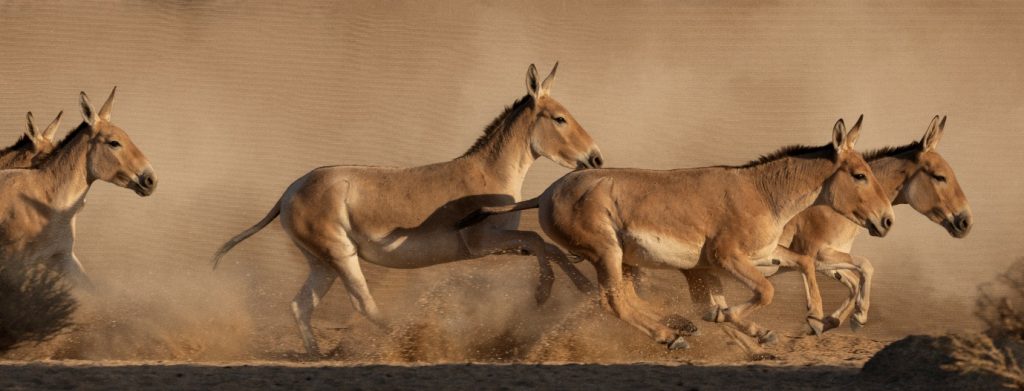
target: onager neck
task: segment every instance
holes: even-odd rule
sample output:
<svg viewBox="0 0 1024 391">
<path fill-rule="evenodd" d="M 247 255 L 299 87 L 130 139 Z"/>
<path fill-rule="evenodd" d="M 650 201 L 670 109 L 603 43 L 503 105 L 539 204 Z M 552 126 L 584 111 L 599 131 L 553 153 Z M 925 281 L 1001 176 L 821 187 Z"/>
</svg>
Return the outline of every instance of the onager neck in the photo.
<svg viewBox="0 0 1024 391">
<path fill-rule="evenodd" d="M 870 161 L 869 164 L 877 179 L 885 191 L 887 196 L 893 205 L 907 204 L 908 202 L 904 199 L 903 194 L 906 184 L 917 170 L 919 165 L 908 156 L 896 155 L 883 157 Z"/>
<path fill-rule="evenodd" d="M 90 138 L 87 130 L 82 128 L 89 126 L 83 123 L 80 127 L 71 133 L 67 137 L 46 161 L 40 164 L 38 168 L 44 183 L 39 184 L 44 190 L 51 207 L 60 210 L 68 210 L 72 208 L 81 206 L 92 183 L 96 178 L 89 177 L 87 159 L 90 146 Z"/>
<path fill-rule="evenodd" d="M 827 155 L 816 153 L 806 155 L 785 157 L 747 168 L 753 177 L 758 189 L 762 194 L 767 205 L 780 223 L 784 224 L 801 212 L 818 201 L 825 180 L 835 172 L 835 164 Z"/>
<path fill-rule="evenodd" d="M 528 97 L 518 101 L 493 121 L 473 147 L 457 160 L 463 160 L 480 171 L 485 177 L 481 184 L 492 189 L 496 187 L 513 190 L 517 199 L 526 175 L 538 157 L 530 147 L 530 129 L 534 126 L 533 103 Z"/>
</svg>

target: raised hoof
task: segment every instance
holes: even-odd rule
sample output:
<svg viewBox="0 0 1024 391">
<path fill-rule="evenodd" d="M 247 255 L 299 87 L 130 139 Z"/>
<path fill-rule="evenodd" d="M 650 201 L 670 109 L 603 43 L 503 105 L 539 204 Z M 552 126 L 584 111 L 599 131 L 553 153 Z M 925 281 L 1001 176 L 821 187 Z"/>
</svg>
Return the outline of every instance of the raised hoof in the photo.
<svg viewBox="0 0 1024 391">
<path fill-rule="evenodd" d="M 690 349 L 690 344 L 684 340 L 684 337 L 680 336 L 668 345 L 668 349 L 671 350 Z"/>
<path fill-rule="evenodd" d="M 825 323 L 820 319 L 812 316 L 808 316 L 806 320 L 808 325 L 810 329 L 811 334 L 820 337 L 824 331 Z"/>
<path fill-rule="evenodd" d="M 762 345 L 768 345 L 777 342 L 777 336 L 773 331 L 769 330 L 763 334 L 757 337 L 758 343 Z"/>
<path fill-rule="evenodd" d="M 838 328 L 841 324 L 841 320 L 833 316 L 829 316 L 824 319 L 824 325 L 823 332 L 826 332 L 832 329 Z"/>
<path fill-rule="evenodd" d="M 776 360 L 777 358 L 775 355 L 767 352 L 760 352 L 756 353 L 752 353 L 749 358 L 753 361 L 755 361 Z"/>
<path fill-rule="evenodd" d="M 693 322 L 683 316 L 675 314 L 665 317 L 661 322 L 668 327 L 676 331 L 683 336 L 692 336 L 699 335 L 699 330 Z"/>
<path fill-rule="evenodd" d="M 718 323 L 722 323 L 726 321 L 724 311 L 720 307 L 716 306 L 707 311 L 702 318 L 704 320 L 710 322 Z"/>
</svg>

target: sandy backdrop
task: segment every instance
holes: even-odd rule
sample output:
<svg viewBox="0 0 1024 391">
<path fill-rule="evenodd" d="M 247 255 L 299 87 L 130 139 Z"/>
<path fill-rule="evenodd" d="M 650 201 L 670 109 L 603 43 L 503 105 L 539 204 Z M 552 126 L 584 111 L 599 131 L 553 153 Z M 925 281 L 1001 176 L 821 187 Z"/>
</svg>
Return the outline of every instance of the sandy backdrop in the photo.
<svg viewBox="0 0 1024 391">
<path fill-rule="evenodd" d="M 234 1 L 0 2 L 0 18 L 0 144 L 12 143 L 24 128 L 24 111 L 32 110 L 40 123 L 65 109 L 65 131 L 80 121 L 77 92 L 85 89 L 97 105 L 115 84 L 120 88 L 112 116 L 150 158 L 161 181 L 155 195 L 147 199 L 105 183 L 95 184 L 79 220 L 78 255 L 104 293 L 88 297 L 82 320 L 93 332 L 41 354 L 75 358 L 243 358 L 293 354 L 301 349 L 286 305 L 304 279 L 306 265 L 276 223 L 232 252 L 218 273 L 209 272 L 209 256 L 223 241 L 261 218 L 291 181 L 312 168 L 332 164 L 419 165 L 453 158 L 464 152 L 492 118 L 524 92 L 524 74 L 530 62 L 546 73 L 557 59 L 561 64 L 553 92 L 600 144 L 608 166 L 662 168 L 741 163 L 790 143 L 827 143 L 834 120 L 865 114 L 860 150 L 918 140 L 934 114 L 950 116 L 939 149 L 953 167 L 971 202 L 976 222 L 970 237 L 959 241 L 906 206 L 898 207 L 896 227 L 886 239 L 862 237 L 854 251 L 873 260 L 877 269 L 872 324 L 861 332 L 877 338 L 976 327 L 969 314 L 975 288 L 1024 252 L 1022 138 L 1024 115 L 1024 5 L 1017 3 L 829 3 L 816 5 L 671 2 L 627 5 L 616 2 L 373 2 L 258 4 Z M 371 289 L 384 310 L 417 317 L 424 304 L 434 309 L 417 320 L 451 334 L 512 322 L 530 313 L 530 330 L 565 326 L 567 309 L 586 299 L 560 284 L 551 308 L 535 310 L 529 294 L 536 271 L 532 260 L 511 255 L 405 272 L 365 266 Z M 318 312 L 315 325 L 328 338 L 354 349 L 353 335 L 371 334 L 336 286 Z M 776 278 L 777 302 L 757 317 L 774 328 L 797 330 L 802 326 L 803 294 L 795 273 Z M 679 312 L 687 309 L 684 280 L 674 272 L 655 272 L 650 292 Z M 606 315 L 593 314 L 616 338 L 589 327 L 589 340 L 614 344 L 617 336 L 644 345 L 647 339 Z M 567 171 L 544 159 L 531 170 L 522 193 L 531 197 Z M 842 292 L 839 283 L 824 281 L 833 304 Z M 542 330 L 521 338 L 498 330 L 499 338 L 536 341 Z M 746 300 L 747 291 L 735 289 L 731 301 Z M 535 218 L 527 212 L 523 225 L 536 228 Z"/>
</svg>

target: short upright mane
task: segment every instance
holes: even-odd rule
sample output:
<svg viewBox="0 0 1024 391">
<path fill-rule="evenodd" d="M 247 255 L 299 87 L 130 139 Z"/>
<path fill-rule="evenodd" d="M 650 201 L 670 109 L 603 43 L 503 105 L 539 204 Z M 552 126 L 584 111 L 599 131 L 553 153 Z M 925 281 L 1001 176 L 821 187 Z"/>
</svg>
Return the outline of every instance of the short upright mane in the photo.
<svg viewBox="0 0 1024 391">
<path fill-rule="evenodd" d="M 787 157 L 799 157 L 805 155 L 827 153 L 833 153 L 834 149 L 831 143 L 821 146 L 791 145 L 783 147 L 772 153 L 760 157 L 736 168 L 747 168 L 757 166 Z"/>
<path fill-rule="evenodd" d="M 904 154 L 908 152 L 917 152 L 923 150 L 920 141 L 915 141 L 911 143 L 901 146 L 891 146 L 878 149 L 865 153 L 864 157 L 866 161 L 871 161 L 886 157 L 891 157 Z"/>
<path fill-rule="evenodd" d="M 533 105 L 533 99 L 531 95 L 527 95 L 517 100 L 510 106 L 506 107 L 504 111 L 500 114 L 485 128 L 484 133 L 474 143 L 461 157 L 468 156 L 483 149 L 489 144 L 491 140 L 497 138 L 499 142 L 507 136 L 509 132 L 504 131 L 510 127 L 514 119 L 518 117 L 524 109 Z"/>
<path fill-rule="evenodd" d="M 72 140 L 73 140 L 79 135 L 89 130 L 92 127 L 88 123 L 83 121 L 77 128 L 70 132 L 60 141 L 56 144 L 51 154 L 55 154 L 63 149 L 68 145 L 70 145 Z"/>
<path fill-rule="evenodd" d="M 15 144 L 4 149 L 0 150 L 0 155 L 3 155 L 12 152 L 32 149 L 34 143 L 27 134 L 23 134 Z"/>
</svg>

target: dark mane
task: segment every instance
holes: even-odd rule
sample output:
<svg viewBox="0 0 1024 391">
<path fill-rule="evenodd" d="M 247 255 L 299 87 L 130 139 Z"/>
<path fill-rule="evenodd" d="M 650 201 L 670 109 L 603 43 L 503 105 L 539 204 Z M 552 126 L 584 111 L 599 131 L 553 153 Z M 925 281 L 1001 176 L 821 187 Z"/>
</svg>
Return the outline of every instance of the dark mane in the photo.
<svg viewBox="0 0 1024 391">
<path fill-rule="evenodd" d="M 51 154 L 55 154 L 61 150 L 65 147 L 80 134 L 85 132 L 91 129 L 91 125 L 83 121 L 77 128 L 70 132 L 60 141 L 56 144 Z"/>
<path fill-rule="evenodd" d="M 787 157 L 798 157 L 805 155 L 827 153 L 831 156 L 834 152 L 833 144 L 826 144 L 821 146 L 792 145 L 783 147 L 776 151 L 767 155 L 764 155 L 741 166 L 736 166 L 736 168 L 747 168 L 760 165 Z"/>
<path fill-rule="evenodd" d="M 23 134 L 16 143 L 9 147 L 0 150 L 0 155 L 6 154 L 12 152 L 32 149 L 34 147 L 34 143 L 27 134 Z"/>
<path fill-rule="evenodd" d="M 504 111 L 500 114 L 485 128 L 484 133 L 474 143 L 461 157 L 465 157 L 481 150 L 493 139 L 497 138 L 501 141 L 501 139 L 508 136 L 508 132 L 501 131 L 507 129 L 511 124 L 511 120 L 518 117 L 524 109 L 533 105 L 533 99 L 531 95 L 527 95 L 517 100 L 510 106 L 506 107 Z"/>
<path fill-rule="evenodd" d="M 920 141 L 916 141 L 902 146 L 891 146 L 878 149 L 865 153 L 864 157 L 866 161 L 872 161 L 880 158 L 896 156 L 909 152 L 914 152 L 921 151 L 922 147 Z"/>
</svg>

